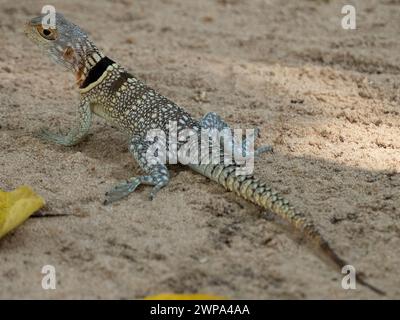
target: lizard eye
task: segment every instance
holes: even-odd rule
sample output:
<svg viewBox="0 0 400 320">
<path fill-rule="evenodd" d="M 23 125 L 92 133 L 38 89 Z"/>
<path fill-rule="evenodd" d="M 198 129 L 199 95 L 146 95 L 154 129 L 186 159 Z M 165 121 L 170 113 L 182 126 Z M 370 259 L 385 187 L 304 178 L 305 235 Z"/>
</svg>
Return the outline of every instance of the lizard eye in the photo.
<svg viewBox="0 0 400 320">
<path fill-rule="evenodd" d="M 55 29 L 45 29 L 40 25 L 37 27 L 38 31 L 42 37 L 48 40 L 55 40 L 57 36 L 57 33 Z"/>
</svg>

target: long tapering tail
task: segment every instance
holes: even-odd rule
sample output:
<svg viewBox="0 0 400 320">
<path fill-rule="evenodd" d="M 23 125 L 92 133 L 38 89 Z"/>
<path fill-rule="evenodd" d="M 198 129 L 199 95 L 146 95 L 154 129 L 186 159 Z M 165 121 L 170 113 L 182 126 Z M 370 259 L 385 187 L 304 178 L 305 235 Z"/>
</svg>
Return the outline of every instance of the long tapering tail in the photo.
<svg viewBox="0 0 400 320">
<path fill-rule="evenodd" d="M 220 184 L 230 191 L 234 192 L 243 198 L 261 207 L 270 211 L 278 216 L 284 221 L 294 228 L 300 235 L 306 239 L 308 244 L 315 248 L 322 258 L 328 262 L 340 273 L 343 267 L 348 264 L 337 255 L 326 240 L 322 236 L 311 220 L 291 206 L 287 200 L 282 197 L 275 191 L 265 183 L 254 177 L 253 175 L 241 176 L 236 175 L 237 166 L 233 165 L 226 166 L 222 164 L 202 164 L 200 165 L 190 165 L 191 169 L 203 175 Z M 367 287 L 376 293 L 382 295 L 386 293 L 366 282 L 362 275 L 357 272 L 356 277 L 357 282 Z"/>
</svg>

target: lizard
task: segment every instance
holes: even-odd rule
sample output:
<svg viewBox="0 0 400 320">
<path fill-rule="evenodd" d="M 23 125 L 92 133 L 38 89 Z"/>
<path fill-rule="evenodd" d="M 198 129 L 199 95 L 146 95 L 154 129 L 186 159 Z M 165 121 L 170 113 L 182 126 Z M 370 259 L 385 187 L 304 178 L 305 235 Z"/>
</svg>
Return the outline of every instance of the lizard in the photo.
<svg viewBox="0 0 400 320">
<path fill-rule="evenodd" d="M 145 135 L 152 129 L 168 130 L 167 125 L 170 121 L 176 121 L 178 132 L 187 129 L 191 129 L 198 133 L 202 129 L 230 129 L 227 123 L 216 113 L 210 112 L 200 120 L 195 120 L 188 112 L 141 81 L 107 56 L 90 40 L 86 32 L 57 12 L 54 26 L 49 27 L 43 24 L 44 14 L 30 20 L 25 24 L 24 32 L 39 48 L 53 60 L 75 74 L 80 97 L 75 124 L 66 135 L 44 129 L 38 134 L 41 139 L 65 146 L 73 146 L 79 143 L 88 135 L 93 115 L 100 116 L 126 134 L 130 138 L 129 151 L 146 175 L 133 177 L 117 185 L 106 194 L 105 204 L 110 204 L 127 196 L 133 192 L 142 184 L 151 186 L 150 199 L 154 198 L 157 193 L 168 184 L 170 177 L 166 163 L 148 161 L 147 154 L 150 144 Z M 319 256 L 340 272 L 347 262 L 337 255 L 331 246 L 319 231 L 312 218 L 297 210 L 275 190 L 252 174 L 236 175 L 237 163 L 226 164 L 221 161 L 217 163 L 186 164 L 190 169 L 218 183 L 228 190 L 275 215 L 305 239 L 307 244 L 312 247 Z M 356 281 L 382 296 L 384 292 L 366 281 L 362 273 L 357 272 Z M 273 149 L 268 145 L 253 152 L 253 157 Z M 243 141 L 243 152 L 246 153 L 246 141 Z"/>
</svg>

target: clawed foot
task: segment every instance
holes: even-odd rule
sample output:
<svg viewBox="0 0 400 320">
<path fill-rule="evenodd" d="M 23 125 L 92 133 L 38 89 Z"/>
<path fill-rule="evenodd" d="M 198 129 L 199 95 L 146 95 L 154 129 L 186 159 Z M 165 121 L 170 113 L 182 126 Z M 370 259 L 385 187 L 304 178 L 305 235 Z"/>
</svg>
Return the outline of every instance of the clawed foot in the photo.
<svg viewBox="0 0 400 320">
<path fill-rule="evenodd" d="M 254 143 L 255 138 L 258 138 L 260 135 L 260 130 L 259 128 L 255 128 L 253 133 L 245 139 L 244 140 L 242 144 L 242 147 L 245 152 L 246 155 L 254 155 L 254 157 L 257 157 L 264 153 L 273 153 L 274 151 L 273 147 L 268 145 L 257 148 L 254 152 L 255 153 L 250 152 L 250 146 L 253 141 Z"/>
<path fill-rule="evenodd" d="M 105 194 L 106 198 L 103 205 L 108 205 L 122 199 L 127 196 L 131 193 L 135 191 L 140 184 L 144 184 L 153 186 L 153 187 L 149 195 L 149 199 L 153 200 L 156 195 L 162 188 L 168 184 L 168 177 L 163 177 L 143 176 L 139 176 L 141 177 L 136 177 L 124 182 L 117 185 Z"/>
<path fill-rule="evenodd" d="M 44 128 L 42 128 L 36 135 L 38 138 L 44 141 L 55 143 L 61 145 L 67 146 L 71 146 L 75 144 L 70 141 L 69 142 L 68 136 L 66 136 L 60 133 L 54 133 Z"/>
<path fill-rule="evenodd" d="M 117 185 L 108 192 L 105 194 L 106 198 L 105 202 L 104 200 L 104 205 L 107 205 L 119 200 L 127 196 L 131 193 L 135 191 L 136 189 L 140 184 L 141 183 L 140 178 L 135 178 L 126 181 Z"/>
</svg>

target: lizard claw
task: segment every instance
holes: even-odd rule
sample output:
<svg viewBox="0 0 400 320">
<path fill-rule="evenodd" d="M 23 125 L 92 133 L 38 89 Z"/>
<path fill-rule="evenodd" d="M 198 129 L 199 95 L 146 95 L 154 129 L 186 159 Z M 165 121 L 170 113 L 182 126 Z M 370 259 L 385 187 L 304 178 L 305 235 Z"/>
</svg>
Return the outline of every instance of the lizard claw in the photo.
<svg viewBox="0 0 400 320">
<path fill-rule="evenodd" d="M 66 136 L 60 133 L 54 133 L 48 130 L 49 129 L 42 128 L 36 135 L 36 137 L 44 141 L 50 142 L 66 146 L 71 145 L 68 140 Z"/>
<path fill-rule="evenodd" d="M 155 186 L 154 187 L 150 193 L 149 196 L 150 201 L 152 201 L 160 190 L 166 185 L 166 183 L 162 183 L 164 182 L 160 183 Z"/>
<path fill-rule="evenodd" d="M 49 129 L 42 128 L 34 135 L 38 138 L 42 140 L 48 141 L 52 141 L 52 136 L 53 138 L 54 136 L 56 135 L 48 130 Z"/>
<path fill-rule="evenodd" d="M 142 184 L 154 186 L 149 195 L 149 199 L 153 200 L 158 192 L 165 186 L 167 185 L 169 180 L 164 176 L 160 176 L 156 177 L 152 176 L 138 176 L 117 185 L 105 194 L 106 198 L 103 204 L 107 205 L 117 201 L 127 196 L 131 193 L 135 191 L 140 184 Z"/>
<path fill-rule="evenodd" d="M 258 148 L 258 149 L 255 150 L 254 155 L 257 157 L 263 153 L 274 153 L 274 150 L 272 146 L 266 145 L 268 146 L 263 146 Z"/>
<path fill-rule="evenodd" d="M 121 199 L 127 196 L 131 193 L 134 192 L 141 182 L 140 178 L 135 178 L 126 181 L 117 185 L 108 192 L 105 194 L 106 198 L 103 204 L 108 205 Z"/>
</svg>

